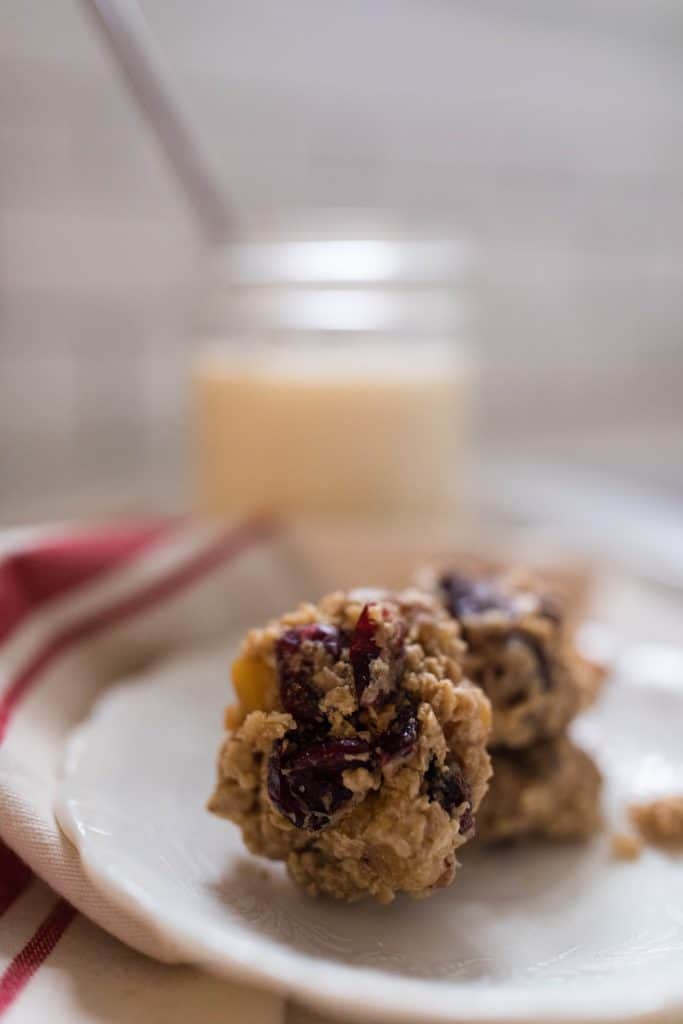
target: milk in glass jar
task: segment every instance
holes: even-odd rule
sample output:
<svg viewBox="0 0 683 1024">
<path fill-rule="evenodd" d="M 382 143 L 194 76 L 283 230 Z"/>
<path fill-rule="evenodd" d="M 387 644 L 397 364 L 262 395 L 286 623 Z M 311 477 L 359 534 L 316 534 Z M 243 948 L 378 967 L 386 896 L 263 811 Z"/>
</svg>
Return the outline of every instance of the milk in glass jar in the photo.
<svg viewBox="0 0 683 1024">
<path fill-rule="evenodd" d="M 462 245 L 450 240 L 329 239 L 243 244 L 225 251 L 214 273 L 201 344 L 193 367 L 193 410 L 199 505 L 204 512 L 220 514 L 266 509 L 299 516 L 332 517 L 388 517 L 412 521 L 451 516 L 457 506 L 467 431 L 472 368 L 464 337 L 467 318 L 463 285 L 466 255 Z"/>
</svg>

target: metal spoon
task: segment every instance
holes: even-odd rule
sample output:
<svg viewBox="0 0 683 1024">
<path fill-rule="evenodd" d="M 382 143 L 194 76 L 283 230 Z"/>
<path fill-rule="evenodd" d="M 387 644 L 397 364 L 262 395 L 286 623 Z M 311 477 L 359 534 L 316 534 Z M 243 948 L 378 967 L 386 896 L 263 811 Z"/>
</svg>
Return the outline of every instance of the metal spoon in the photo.
<svg viewBox="0 0 683 1024">
<path fill-rule="evenodd" d="M 213 245 L 224 245 L 233 233 L 233 220 L 220 179 L 196 132 L 192 116 L 186 108 L 162 54 L 137 4 L 132 0 L 82 0 L 82 4 L 105 40 L 129 90 L 158 139 L 170 165 L 187 197 L 206 240 Z"/>
</svg>

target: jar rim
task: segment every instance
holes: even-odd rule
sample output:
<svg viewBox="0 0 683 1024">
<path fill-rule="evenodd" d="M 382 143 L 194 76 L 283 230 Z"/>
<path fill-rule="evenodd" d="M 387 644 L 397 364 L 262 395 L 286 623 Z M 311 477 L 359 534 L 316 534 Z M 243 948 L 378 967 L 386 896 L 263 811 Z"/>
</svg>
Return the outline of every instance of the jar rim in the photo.
<svg viewBox="0 0 683 1024">
<path fill-rule="evenodd" d="M 213 268 L 214 282 L 229 287 L 282 284 L 343 286 L 353 284 L 367 286 L 417 285 L 454 283 L 462 279 L 471 265 L 472 247 L 463 240 L 396 240 L 377 238 L 294 240 L 274 242 L 248 242 L 230 244 L 217 253 Z"/>
</svg>

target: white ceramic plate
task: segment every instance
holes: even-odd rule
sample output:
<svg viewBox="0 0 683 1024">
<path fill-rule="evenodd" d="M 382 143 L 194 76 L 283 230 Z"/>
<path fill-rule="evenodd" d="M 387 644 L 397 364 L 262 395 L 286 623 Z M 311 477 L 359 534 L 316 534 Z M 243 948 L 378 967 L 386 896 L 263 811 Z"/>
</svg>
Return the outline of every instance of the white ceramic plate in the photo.
<svg viewBox="0 0 683 1024">
<path fill-rule="evenodd" d="M 184 960 L 290 994 L 319 1007 L 366 1020 L 386 1015 L 395 1020 L 522 1021 L 612 1020 L 683 1009 L 683 861 L 649 849 L 634 863 L 611 861 L 605 836 L 584 847 L 526 846 L 492 852 L 462 851 L 463 866 L 452 889 L 421 903 L 401 898 L 387 908 L 363 902 L 349 907 L 311 899 L 293 887 L 281 866 L 248 856 L 236 828 L 205 813 L 204 802 L 211 789 L 222 708 L 228 699 L 226 672 L 232 644 L 223 649 L 166 664 L 109 692 L 70 742 L 57 811 L 62 828 L 79 848 L 86 870 L 98 887 L 156 928 Z M 606 776 L 606 816 L 617 823 L 628 799 L 683 788 L 683 688 L 621 670 L 600 705 L 578 725 L 580 740 L 597 753 Z"/>
</svg>

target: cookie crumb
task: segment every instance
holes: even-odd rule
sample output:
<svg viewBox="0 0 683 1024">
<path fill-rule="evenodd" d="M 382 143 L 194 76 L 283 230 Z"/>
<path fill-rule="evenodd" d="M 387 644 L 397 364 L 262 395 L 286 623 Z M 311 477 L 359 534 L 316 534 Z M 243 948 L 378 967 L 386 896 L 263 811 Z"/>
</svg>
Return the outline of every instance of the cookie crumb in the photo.
<svg viewBox="0 0 683 1024">
<path fill-rule="evenodd" d="M 683 849 L 683 795 L 674 795 L 643 803 L 629 805 L 629 816 L 631 821 L 645 841 L 651 844 Z"/>
<path fill-rule="evenodd" d="M 614 833 L 611 838 L 611 852 L 614 859 L 621 860 L 636 860 L 640 856 L 642 849 L 642 840 L 636 835 L 629 833 Z"/>
</svg>

